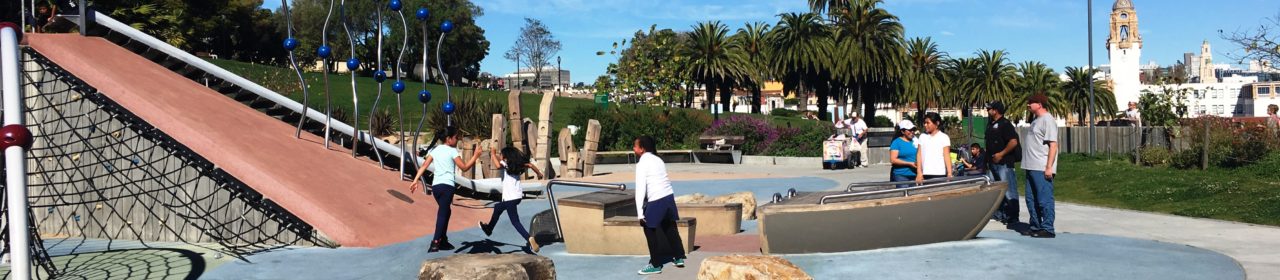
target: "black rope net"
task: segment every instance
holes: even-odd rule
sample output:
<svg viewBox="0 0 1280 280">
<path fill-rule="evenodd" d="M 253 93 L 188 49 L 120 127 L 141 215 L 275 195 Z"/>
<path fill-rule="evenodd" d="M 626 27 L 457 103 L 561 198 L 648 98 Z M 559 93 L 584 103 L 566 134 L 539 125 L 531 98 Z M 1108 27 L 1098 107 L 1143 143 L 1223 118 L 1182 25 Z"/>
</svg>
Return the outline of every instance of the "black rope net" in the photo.
<svg viewBox="0 0 1280 280">
<path fill-rule="evenodd" d="M 95 247 L 104 250 L 136 249 L 138 242 L 144 248 L 160 248 L 175 241 L 210 250 L 240 256 L 288 245 L 336 246 L 316 232 L 312 227 L 160 131 L 31 49 L 24 49 L 21 82 L 26 95 L 26 123 L 36 140 L 28 153 L 28 188 L 33 262 L 43 271 L 32 275 L 56 278 L 98 278 L 139 277 L 137 273 L 77 275 L 73 267 L 58 269 L 45 248 L 54 245 L 63 248 Z M 56 250 L 69 254 L 88 254 L 74 250 Z M 7 234 L 4 238 L 5 252 L 9 251 Z M 137 242 L 111 242 L 115 240 L 131 240 Z M 3 214 L 9 213 L 5 204 Z"/>
</svg>

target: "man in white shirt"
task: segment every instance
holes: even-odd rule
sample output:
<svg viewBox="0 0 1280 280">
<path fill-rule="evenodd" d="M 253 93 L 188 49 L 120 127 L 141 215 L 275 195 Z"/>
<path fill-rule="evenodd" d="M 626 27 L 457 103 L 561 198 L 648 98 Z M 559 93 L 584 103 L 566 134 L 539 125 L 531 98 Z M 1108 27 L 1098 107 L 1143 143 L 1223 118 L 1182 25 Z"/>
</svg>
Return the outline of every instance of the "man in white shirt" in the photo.
<svg viewBox="0 0 1280 280">
<path fill-rule="evenodd" d="M 850 150 L 859 152 L 857 167 L 869 167 L 867 150 L 868 152 L 867 139 L 868 126 L 865 121 L 859 117 L 857 113 L 849 113 L 849 118 L 845 120 L 846 126 L 850 129 L 855 142 L 850 145 Z"/>
<path fill-rule="evenodd" d="M 1138 103 L 1131 100 L 1128 104 L 1128 108 L 1125 112 L 1125 118 L 1131 122 L 1130 126 L 1142 127 L 1142 123 L 1141 114 L 1138 108 Z"/>
<path fill-rule="evenodd" d="M 648 136 L 641 136 L 634 140 L 633 151 L 639 158 L 636 167 L 635 197 L 637 214 L 639 215 L 648 244 L 650 255 L 649 264 L 637 273 L 644 275 L 661 273 L 662 267 L 666 262 L 671 261 L 678 267 L 684 267 L 685 255 L 683 244 L 676 226 L 676 222 L 679 218 L 670 181 L 663 160 L 654 154 L 656 147 L 654 139 Z"/>
</svg>

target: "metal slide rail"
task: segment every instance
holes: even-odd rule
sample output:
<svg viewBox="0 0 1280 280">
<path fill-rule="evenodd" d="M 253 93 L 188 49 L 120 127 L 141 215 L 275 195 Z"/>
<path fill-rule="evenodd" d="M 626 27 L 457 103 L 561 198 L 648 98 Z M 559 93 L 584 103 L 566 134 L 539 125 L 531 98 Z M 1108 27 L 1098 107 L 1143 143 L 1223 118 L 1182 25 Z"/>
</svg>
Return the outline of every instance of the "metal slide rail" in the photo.
<svg viewBox="0 0 1280 280">
<path fill-rule="evenodd" d="M 304 117 L 319 123 L 325 123 L 329 121 L 324 113 L 317 110 L 306 110 L 304 105 L 300 103 L 237 75 L 144 33 L 99 12 L 95 12 L 93 20 L 99 25 L 128 37 L 151 48 L 218 78 L 280 105 L 299 114 L 305 113 Z M 367 133 L 361 133 L 357 136 L 356 129 L 349 125 L 337 120 L 332 120 L 332 130 L 351 136 L 358 142 L 373 143 L 378 150 L 393 154 L 405 154 L 400 148 L 395 145 L 390 144 Z M 415 161 L 420 165 L 423 159 L 415 156 Z"/>
<path fill-rule="evenodd" d="M 615 184 L 560 180 L 552 180 L 547 183 L 545 189 L 550 205 L 553 217 L 555 220 L 557 233 L 556 234 L 558 239 L 563 239 L 563 231 L 561 225 L 553 189 L 554 186 L 559 185 L 577 187 L 605 189 L 618 190 L 626 190 L 626 185 L 619 183 Z"/>
<path fill-rule="evenodd" d="M 819 200 L 819 204 L 826 204 L 826 200 L 833 199 L 846 198 L 888 194 L 901 193 L 902 197 L 910 196 L 913 191 L 948 186 L 975 183 L 981 182 L 988 185 L 991 181 L 991 178 L 983 175 L 971 176 L 948 178 L 938 178 L 924 181 L 922 185 L 906 188 L 853 193 L 848 193 L 825 195 Z M 858 183 L 850 184 L 846 191 L 851 191 L 854 187 L 877 186 L 889 186 L 915 182 L 871 182 L 869 183 Z"/>
<path fill-rule="evenodd" d="M 9 279 L 31 279 L 31 262 L 28 211 L 26 149 L 21 145 L 13 145 L 3 150 L 7 178 L 6 186 L 9 248 L 11 274 Z M 25 102 L 19 78 L 21 70 L 18 48 L 18 35 L 21 31 L 9 26 L 0 27 L 0 57 L 3 86 L 3 124 L 7 126 L 12 125 L 25 126 L 23 119 Z M 12 142 L 16 139 L 9 139 L 5 134 L 4 142 Z"/>
</svg>

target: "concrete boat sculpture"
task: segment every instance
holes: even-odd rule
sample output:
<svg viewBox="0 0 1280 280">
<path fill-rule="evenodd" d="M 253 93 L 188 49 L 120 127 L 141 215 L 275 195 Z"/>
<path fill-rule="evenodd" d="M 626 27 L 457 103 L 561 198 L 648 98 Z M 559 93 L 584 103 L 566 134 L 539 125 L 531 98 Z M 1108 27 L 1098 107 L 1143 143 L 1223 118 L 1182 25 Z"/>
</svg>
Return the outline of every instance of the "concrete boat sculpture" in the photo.
<svg viewBox="0 0 1280 280">
<path fill-rule="evenodd" d="M 999 204 L 1008 186 L 1006 182 L 993 182 L 985 176 L 930 180 L 919 186 L 897 189 L 894 182 L 857 183 L 849 185 L 845 191 L 802 193 L 789 192 L 786 196 L 775 194 L 774 201 L 759 208 L 761 250 L 767 254 L 840 252 L 905 246 L 971 239 L 982 230 Z"/>
</svg>

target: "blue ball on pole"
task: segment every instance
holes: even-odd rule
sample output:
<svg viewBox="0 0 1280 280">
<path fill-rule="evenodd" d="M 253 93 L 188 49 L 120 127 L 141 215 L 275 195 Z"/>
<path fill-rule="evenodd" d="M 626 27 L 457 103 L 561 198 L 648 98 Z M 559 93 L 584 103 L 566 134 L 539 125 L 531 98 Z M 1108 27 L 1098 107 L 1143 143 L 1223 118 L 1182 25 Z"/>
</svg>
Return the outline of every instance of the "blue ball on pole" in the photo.
<svg viewBox="0 0 1280 280">
<path fill-rule="evenodd" d="M 381 83 L 385 81 L 387 77 L 385 72 L 382 70 L 378 70 L 374 72 L 374 78 L 376 82 Z"/>
<path fill-rule="evenodd" d="M 419 91 L 418 96 L 418 101 L 420 101 L 420 103 L 425 103 L 423 104 L 429 103 L 432 97 L 431 93 L 428 90 L 424 89 Z"/>
<path fill-rule="evenodd" d="M 450 114 L 450 115 L 455 111 L 455 107 L 454 103 L 450 101 L 446 101 L 442 106 L 442 109 L 445 114 Z"/>
<path fill-rule="evenodd" d="M 321 45 L 317 50 L 317 55 L 322 58 L 324 59 L 328 59 L 330 57 L 331 53 L 331 49 L 330 47 L 326 45 Z"/>
<path fill-rule="evenodd" d="M 399 0 L 393 0 L 389 2 L 389 8 L 393 11 L 399 12 L 402 7 L 402 2 Z"/>
<path fill-rule="evenodd" d="M 293 51 L 299 44 L 298 40 L 297 39 L 291 37 L 284 40 L 283 45 L 284 48 L 289 51 Z"/>
<path fill-rule="evenodd" d="M 441 32 L 446 33 L 450 33 L 453 29 L 453 23 L 449 20 L 444 20 L 440 28 Z"/>
<path fill-rule="evenodd" d="M 402 81 L 397 80 L 393 83 L 392 88 L 393 91 L 398 94 L 403 92 L 405 89 L 405 83 Z"/>
<path fill-rule="evenodd" d="M 360 61 L 356 58 L 349 58 L 346 63 L 347 67 L 349 71 L 354 71 L 358 69 L 360 64 Z"/>
<path fill-rule="evenodd" d="M 417 19 L 421 20 L 425 20 L 429 18 L 430 14 L 429 9 L 425 8 L 426 7 L 421 7 L 416 11 L 415 15 Z"/>
</svg>

